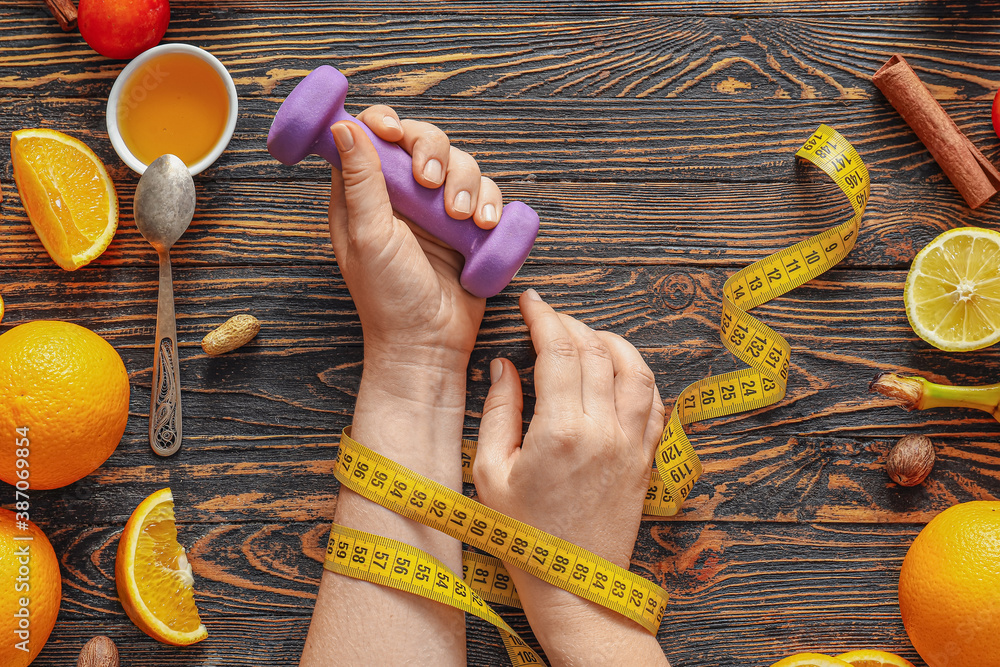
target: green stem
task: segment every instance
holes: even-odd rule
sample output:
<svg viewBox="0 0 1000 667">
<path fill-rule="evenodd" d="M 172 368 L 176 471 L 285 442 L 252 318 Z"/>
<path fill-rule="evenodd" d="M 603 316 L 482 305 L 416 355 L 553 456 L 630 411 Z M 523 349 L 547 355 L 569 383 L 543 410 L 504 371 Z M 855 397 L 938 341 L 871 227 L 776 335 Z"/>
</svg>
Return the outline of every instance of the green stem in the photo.
<svg viewBox="0 0 1000 667">
<path fill-rule="evenodd" d="M 909 376 L 901 376 L 891 373 L 882 373 L 873 380 L 870 386 L 870 392 L 876 392 L 894 399 L 904 408 L 910 410 L 920 410 L 944 407 L 956 407 L 977 409 L 988 412 L 1000 422 L 1000 383 L 981 386 L 956 386 L 933 383 L 921 377 Z"/>
<path fill-rule="evenodd" d="M 996 414 L 1000 402 L 1000 384 L 980 386 L 954 386 L 937 384 L 924 380 L 924 390 L 919 409 L 927 409 L 941 407 L 961 407 L 977 409 Z"/>
</svg>

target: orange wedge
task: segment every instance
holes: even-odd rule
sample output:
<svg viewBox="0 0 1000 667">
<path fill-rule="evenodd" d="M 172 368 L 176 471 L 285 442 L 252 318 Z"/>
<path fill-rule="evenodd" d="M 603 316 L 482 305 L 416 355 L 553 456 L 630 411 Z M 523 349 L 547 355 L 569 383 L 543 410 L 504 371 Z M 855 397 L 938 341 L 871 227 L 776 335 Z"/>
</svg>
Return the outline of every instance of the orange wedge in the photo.
<svg viewBox="0 0 1000 667">
<path fill-rule="evenodd" d="M 16 184 L 24 208 L 36 232 L 49 255 L 63 269 L 71 271 L 86 265 L 103 253 L 113 238 L 118 224 L 118 202 L 114 185 L 100 159 L 81 141 L 57 131 L 46 129 L 25 129 L 14 132 L 11 139 L 11 153 Z"/>
<path fill-rule="evenodd" d="M 851 651 L 837 656 L 838 659 L 848 663 L 854 667 L 915 667 L 912 663 L 905 659 L 891 653 L 878 650 L 866 649 Z"/>
<path fill-rule="evenodd" d="M 115 568 L 118 593 L 125 611 L 138 628 L 158 641 L 177 646 L 190 645 L 207 637 L 207 630 L 200 620 L 193 594 L 193 573 L 183 548 L 178 544 L 171 490 L 166 488 L 149 495 L 134 511 L 127 523 L 119 543 Z"/>
<path fill-rule="evenodd" d="M 839 659 L 816 653 L 800 653 L 783 659 L 770 666 L 773 667 L 851 667 L 850 663 L 845 662 Z"/>
</svg>

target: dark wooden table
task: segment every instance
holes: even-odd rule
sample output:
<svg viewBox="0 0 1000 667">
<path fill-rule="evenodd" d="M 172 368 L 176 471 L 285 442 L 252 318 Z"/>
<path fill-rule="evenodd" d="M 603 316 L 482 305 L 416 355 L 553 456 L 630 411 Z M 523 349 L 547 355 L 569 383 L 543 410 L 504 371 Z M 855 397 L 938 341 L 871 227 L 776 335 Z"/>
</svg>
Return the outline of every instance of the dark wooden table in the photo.
<svg viewBox="0 0 1000 667">
<path fill-rule="evenodd" d="M 845 196 L 817 170 L 792 158 L 796 149 L 822 121 L 834 126 L 857 147 L 873 176 L 872 197 L 854 253 L 829 274 L 757 310 L 794 348 L 788 394 L 777 406 L 689 427 L 706 469 L 679 517 L 643 522 L 633 568 L 660 582 L 673 596 L 658 637 L 675 667 L 764 665 L 795 651 L 882 647 L 919 662 L 901 624 L 896 595 L 899 564 L 921 525 L 954 502 L 998 498 L 1000 425 L 982 413 L 940 411 L 910 415 L 866 395 L 867 383 L 880 368 L 914 371 L 958 383 L 993 383 L 1000 375 L 998 352 L 948 354 L 928 347 L 908 327 L 901 299 L 905 274 L 914 253 L 941 231 L 966 224 L 998 227 L 997 203 L 969 211 L 926 151 L 869 80 L 891 53 L 903 53 L 956 121 L 991 160 L 1000 159 L 1000 144 L 990 124 L 990 99 L 1000 83 L 1000 2 L 987 1 L 592 2 L 576 0 L 357 2 L 175 1 L 167 39 L 203 46 L 229 66 L 240 94 L 240 118 L 230 149 L 197 180 L 199 211 L 173 252 L 185 422 L 185 448 L 170 460 L 153 456 L 146 439 L 156 290 L 155 255 L 136 231 L 130 211 L 137 178 L 113 153 L 104 125 L 105 98 L 124 63 L 99 57 L 75 33 L 63 34 L 39 0 L 0 0 L 0 123 L 6 136 L 19 127 L 54 127 L 83 139 L 105 160 L 118 188 L 122 214 L 117 237 L 102 258 L 72 274 L 55 267 L 33 232 L 14 189 L 6 140 L 3 149 L 0 289 L 9 310 L 0 330 L 35 319 L 67 319 L 98 331 L 119 350 L 131 375 L 132 399 L 128 430 L 116 452 L 100 470 L 70 487 L 33 495 L 33 517 L 46 529 L 62 562 L 64 598 L 57 626 L 36 665 L 71 665 L 85 639 L 103 632 L 119 642 L 124 665 L 295 665 L 309 621 L 338 487 L 331 474 L 339 429 L 350 420 L 362 357 L 360 325 L 329 248 L 326 215 L 328 168 L 316 159 L 292 169 L 270 159 L 263 142 L 276 107 L 301 76 L 322 63 L 336 64 L 351 78 L 350 111 L 378 102 L 441 126 L 500 183 L 508 199 L 523 199 L 541 213 L 542 229 L 533 255 L 510 287 L 490 302 L 470 371 L 467 432 L 475 435 L 491 358 L 502 353 L 528 371 L 533 361 L 515 296 L 532 285 L 565 312 L 631 339 L 651 362 L 666 400 L 694 379 L 741 366 L 719 342 L 720 289 L 734 270 L 848 218 Z M 124 523 L 141 498 L 166 485 L 174 489 L 181 542 L 189 548 L 208 640 L 183 650 L 159 644 L 135 629 L 118 603 L 113 577 L 115 548 Z M 937 443 L 939 461 L 926 485 L 907 490 L 889 483 L 882 464 L 896 438 L 925 433 Z M 235 354 L 208 359 L 198 344 L 206 332 L 241 311 L 254 313 L 264 324 L 258 340 Z M 496 630 L 469 620 L 469 664 L 505 665 Z M 506 615 L 523 630 L 523 616 Z"/>
</svg>

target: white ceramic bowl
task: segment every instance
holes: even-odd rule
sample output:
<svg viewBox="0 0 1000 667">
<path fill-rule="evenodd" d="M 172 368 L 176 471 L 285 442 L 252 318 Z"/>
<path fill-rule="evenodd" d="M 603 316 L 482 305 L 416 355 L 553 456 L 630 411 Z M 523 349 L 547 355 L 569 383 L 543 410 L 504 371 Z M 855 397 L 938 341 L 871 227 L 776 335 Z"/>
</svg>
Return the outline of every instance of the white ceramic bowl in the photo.
<svg viewBox="0 0 1000 667">
<path fill-rule="evenodd" d="M 224 131 L 208 155 L 196 164 L 189 166 L 190 174 L 195 175 L 203 171 L 216 161 L 229 144 L 235 128 L 238 112 L 238 101 L 236 89 L 232 77 L 221 62 L 214 56 L 208 52 L 192 45 L 176 43 L 158 45 L 142 53 L 130 62 L 117 77 L 109 96 L 106 113 L 107 128 L 111 142 L 117 154 L 130 168 L 140 174 L 144 173 L 147 166 L 132 154 L 123 139 L 118 124 L 118 106 L 121 95 L 130 77 L 148 61 L 162 54 L 175 53 L 186 53 L 197 57 L 212 66 L 226 87 L 229 104 L 229 113 Z"/>
</svg>

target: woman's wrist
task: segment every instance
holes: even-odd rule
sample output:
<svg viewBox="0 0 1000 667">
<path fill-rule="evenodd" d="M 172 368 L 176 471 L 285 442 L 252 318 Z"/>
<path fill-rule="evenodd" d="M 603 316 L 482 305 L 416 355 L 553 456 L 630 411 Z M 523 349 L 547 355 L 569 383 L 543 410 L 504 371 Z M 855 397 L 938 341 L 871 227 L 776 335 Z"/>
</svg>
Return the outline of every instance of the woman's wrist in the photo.
<svg viewBox="0 0 1000 667">
<path fill-rule="evenodd" d="M 366 446 L 421 474 L 454 488 L 461 488 L 461 438 L 465 415 L 466 389 L 466 367 L 453 361 L 451 367 L 414 359 L 407 361 L 390 360 L 377 356 L 370 359 L 367 353 L 352 424 L 352 436 Z"/>
<path fill-rule="evenodd" d="M 405 343 L 384 341 L 380 338 L 366 336 L 364 340 L 365 368 L 377 369 L 381 372 L 393 372 L 408 369 L 419 371 L 419 375 L 408 374 L 412 378 L 418 380 L 430 377 L 427 373 L 452 377 L 458 375 L 465 376 L 475 339 L 460 344 L 436 340 L 428 342 L 409 341 Z"/>
<path fill-rule="evenodd" d="M 636 664 L 630 660 L 640 656 L 649 662 L 639 660 L 639 664 L 661 664 L 662 652 L 656 638 L 636 623 L 608 609 L 534 577 L 522 571 L 511 568 L 511 574 L 533 632 L 545 651 L 553 666 L 565 664 Z"/>
</svg>

